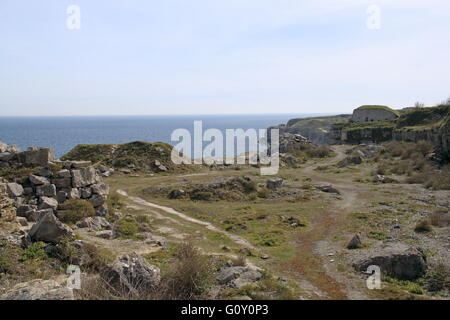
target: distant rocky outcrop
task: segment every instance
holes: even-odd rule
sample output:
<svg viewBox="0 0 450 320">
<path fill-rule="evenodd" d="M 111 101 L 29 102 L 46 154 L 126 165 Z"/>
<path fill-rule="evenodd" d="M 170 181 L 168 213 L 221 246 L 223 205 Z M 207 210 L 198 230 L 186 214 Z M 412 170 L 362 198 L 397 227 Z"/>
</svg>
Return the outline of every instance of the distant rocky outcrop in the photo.
<svg viewBox="0 0 450 320">
<path fill-rule="evenodd" d="M 129 170 L 129 173 L 142 170 L 158 173 L 159 172 L 172 171 L 175 166 L 171 160 L 172 146 L 159 142 L 155 143 L 141 142 L 140 141 L 122 144 L 96 144 L 90 145 L 86 144 L 78 145 L 60 159 L 65 160 L 78 160 L 76 161 L 86 160 L 90 161 L 96 165 L 100 169 L 107 173 L 105 166 L 125 170 Z"/>
<path fill-rule="evenodd" d="M 286 133 L 294 134 L 298 134 L 308 139 L 312 143 L 320 145 L 328 143 L 328 136 L 333 124 L 341 122 L 347 122 L 351 117 L 351 115 L 337 115 L 335 116 L 328 116 L 316 117 L 302 118 L 292 119 L 287 122 L 287 124 L 283 124 L 278 126 L 270 127 L 269 130 L 275 128 L 280 130 L 280 136 Z"/>
<path fill-rule="evenodd" d="M 450 104 L 446 103 L 438 106 L 425 108 L 421 107 L 413 108 L 401 112 L 399 116 L 394 119 L 388 120 L 361 122 L 354 122 L 350 121 L 333 124 L 330 130 L 329 141 L 332 144 L 350 144 L 373 143 L 379 143 L 392 140 L 397 141 L 414 142 L 425 141 L 431 143 L 442 161 L 450 160 Z"/>
</svg>

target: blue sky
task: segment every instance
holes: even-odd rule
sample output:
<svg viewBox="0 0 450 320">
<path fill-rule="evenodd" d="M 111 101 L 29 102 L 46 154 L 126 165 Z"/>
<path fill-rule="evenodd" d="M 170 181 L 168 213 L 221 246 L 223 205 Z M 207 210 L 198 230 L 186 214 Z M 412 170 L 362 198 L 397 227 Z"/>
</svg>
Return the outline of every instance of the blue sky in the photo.
<svg viewBox="0 0 450 320">
<path fill-rule="evenodd" d="M 0 0 L 0 115 L 175 114 L 272 113 L 343 113 L 363 104 L 383 104 L 398 108 L 409 106 L 419 100 L 431 106 L 450 96 L 448 76 L 450 72 L 450 2 L 446 0 L 168 0 L 161 1 L 72 0 Z M 74 4 L 81 8 L 81 30 L 66 29 L 67 7 Z M 368 5 L 378 5 L 381 9 L 381 30 L 371 30 L 366 27 Z"/>
</svg>

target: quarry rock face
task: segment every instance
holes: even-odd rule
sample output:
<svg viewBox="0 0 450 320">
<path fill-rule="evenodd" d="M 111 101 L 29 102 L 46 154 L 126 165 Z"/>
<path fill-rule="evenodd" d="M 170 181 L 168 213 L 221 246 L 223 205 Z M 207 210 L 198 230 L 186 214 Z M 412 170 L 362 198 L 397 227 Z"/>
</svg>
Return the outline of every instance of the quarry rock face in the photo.
<svg viewBox="0 0 450 320">
<path fill-rule="evenodd" d="M 32 222 L 36 221 L 42 213 L 42 210 L 46 210 L 50 209 L 56 212 L 59 204 L 64 202 L 69 199 L 82 199 L 92 203 L 98 216 L 105 216 L 108 212 L 106 202 L 109 192 L 109 186 L 103 183 L 100 170 L 98 171 L 92 166 L 90 161 L 63 161 L 55 160 L 53 150 L 44 148 L 30 148 L 25 152 L 8 153 L 8 158 L 0 152 L 0 168 L 2 163 L 7 164 L 9 166 L 21 167 L 22 165 L 43 167 L 28 176 L 29 183 L 21 182 L 23 185 L 17 182 L 3 183 L 5 191 L 9 197 L 14 199 L 18 210 L 18 215 L 26 218 Z M 13 151 L 17 149 L 2 143 L 0 146 L 0 151 Z M 54 167 L 61 167 L 64 168 L 54 172 Z M 4 162 L 6 158 L 10 162 Z"/>
</svg>

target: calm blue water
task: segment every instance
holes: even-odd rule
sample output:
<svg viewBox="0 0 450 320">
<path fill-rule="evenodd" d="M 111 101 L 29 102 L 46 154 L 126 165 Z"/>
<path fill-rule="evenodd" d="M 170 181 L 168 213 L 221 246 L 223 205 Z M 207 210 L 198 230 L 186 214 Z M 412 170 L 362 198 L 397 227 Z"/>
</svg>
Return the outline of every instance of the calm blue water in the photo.
<svg viewBox="0 0 450 320">
<path fill-rule="evenodd" d="M 50 147 L 54 149 L 57 157 L 62 156 L 78 144 L 121 143 L 134 141 L 165 142 L 174 145 L 170 140 L 172 131 L 178 128 L 185 128 L 192 132 L 194 120 L 203 120 L 203 130 L 210 128 L 217 128 L 223 132 L 227 129 L 264 129 L 270 126 L 285 123 L 291 118 L 311 116 L 313 114 L 280 114 L 278 115 L 196 115 L 168 116 L 81 116 L 59 117 L 0 117 L 0 140 L 8 144 L 15 144 L 23 150 L 30 146 L 43 147 Z"/>
</svg>

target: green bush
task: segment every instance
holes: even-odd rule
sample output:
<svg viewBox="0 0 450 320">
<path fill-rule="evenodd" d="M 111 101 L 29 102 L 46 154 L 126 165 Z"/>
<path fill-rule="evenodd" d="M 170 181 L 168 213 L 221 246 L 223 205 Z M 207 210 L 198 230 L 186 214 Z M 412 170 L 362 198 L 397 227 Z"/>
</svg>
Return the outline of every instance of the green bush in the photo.
<svg viewBox="0 0 450 320">
<path fill-rule="evenodd" d="M 134 218 L 130 216 L 126 216 L 118 220 L 115 224 L 115 230 L 118 236 L 121 237 L 126 238 L 130 238 L 134 237 L 139 230 L 139 225 L 135 218 Z"/>
<path fill-rule="evenodd" d="M 443 264 L 439 264 L 429 269 L 425 277 L 426 287 L 428 291 L 433 292 L 438 292 L 444 290 L 450 291 L 450 268 Z"/>
<path fill-rule="evenodd" d="M 199 191 L 193 191 L 191 195 L 190 196 L 191 200 L 205 201 L 209 201 L 213 198 L 213 194 L 211 192 Z"/>
<path fill-rule="evenodd" d="M 58 209 L 58 216 L 60 220 L 66 223 L 74 223 L 83 219 L 89 217 L 95 216 L 95 210 L 93 206 L 89 201 L 78 199 L 70 199 L 61 204 Z"/>
<path fill-rule="evenodd" d="M 43 260 L 47 258 L 48 257 L 44 249 L 45 249 L 46 245 L 44 242 L 35 242 L 30 245 L 25 249 L 24 250 L 23 255 L 24 259 L 29 260 L 37 259 L 38 260 Z"/>
</svg>

